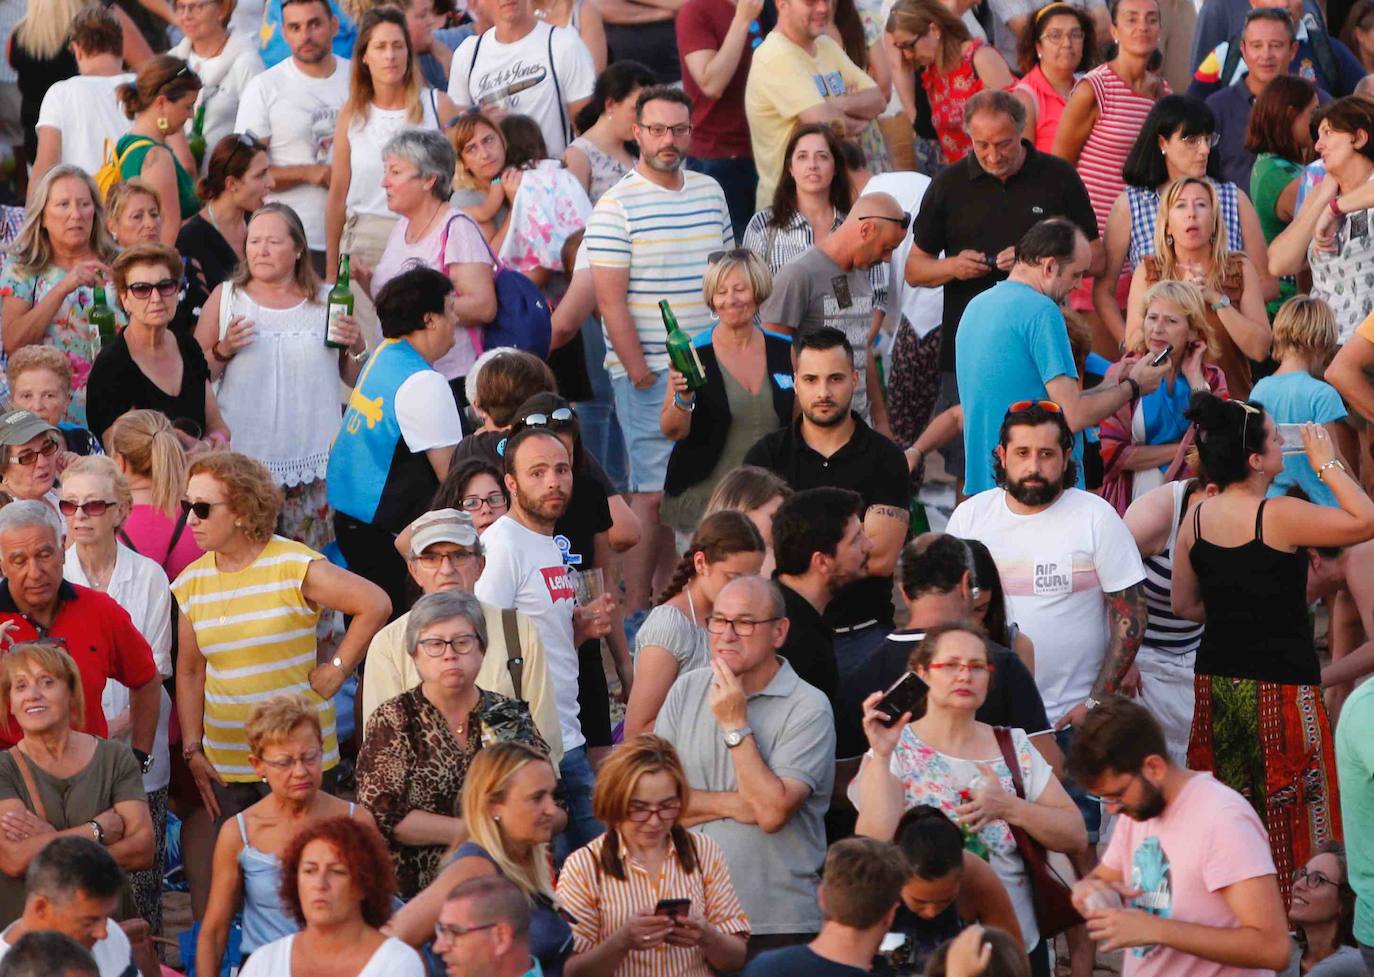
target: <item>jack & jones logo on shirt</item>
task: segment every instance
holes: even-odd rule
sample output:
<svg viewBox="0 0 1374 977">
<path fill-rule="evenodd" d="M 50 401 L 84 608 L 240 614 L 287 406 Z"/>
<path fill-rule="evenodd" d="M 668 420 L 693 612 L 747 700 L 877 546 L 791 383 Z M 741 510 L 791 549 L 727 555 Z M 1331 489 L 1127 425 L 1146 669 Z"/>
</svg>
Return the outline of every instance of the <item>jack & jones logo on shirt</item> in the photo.
<svg viewBox="0 0 1374 977">
<path fill-rule="evenodd" d="M 562 599 L 574 600 L 575 596 L 568 570 L 564 565 L 555 567 L 547 567 L 540 570 L 550 597 L 551 601 L 555 603 Z"/>
<path fill-rule="evenodd" d="M 546 78 L 548 73 L 546 65 L 542 63 L 529 63 L 517 60 L 501 69 L 482 75 L 476 89 L 477 102 L 483 106 L 502 104 L 512 109 L 520 105 L 520 99 L 514 96 L 538 85 Z"/>
</svg>

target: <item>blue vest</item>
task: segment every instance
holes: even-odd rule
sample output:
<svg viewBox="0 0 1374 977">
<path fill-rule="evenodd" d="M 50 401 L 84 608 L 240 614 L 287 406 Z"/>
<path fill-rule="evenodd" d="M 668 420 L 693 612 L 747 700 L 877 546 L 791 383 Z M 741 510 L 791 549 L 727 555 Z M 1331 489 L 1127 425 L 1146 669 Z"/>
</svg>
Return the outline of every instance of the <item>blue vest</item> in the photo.
<svg viewBox="0 0 1374 977">
<path fill-rule="evenodd" d="M 341 427 L 332 446 L 326 475 L 328 503 L 337 511 L 390 532 L 398 532 L 425 511 L 438 485 L 437 477 L 425 453 L 412 453 L 406 444 L 395 411 L 395 395 L 401 385 L 417 372 L 433 370 L 430 364 L 404 339 L 386 339 L 380 344 L 352 391 Z"/>
</svg>

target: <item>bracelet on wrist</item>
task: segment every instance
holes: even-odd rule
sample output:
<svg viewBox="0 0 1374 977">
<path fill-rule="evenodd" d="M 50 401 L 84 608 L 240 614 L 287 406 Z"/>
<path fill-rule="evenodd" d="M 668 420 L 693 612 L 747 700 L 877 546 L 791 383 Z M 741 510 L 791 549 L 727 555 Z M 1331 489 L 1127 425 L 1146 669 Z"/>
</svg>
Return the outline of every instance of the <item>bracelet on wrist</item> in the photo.
<svg viewBox="0 0 1374 977">
<path fill-rule="evenodd" d="M 1331 199 L 1329 205 L 1331 210 L 1337 217 L 1341 217 L 1345 216 L 1339 205 L 1339 194 Z"/>
<path fill-rule="evenodd" d="M 1131 392 L 1130 400 L 1133 402 L 1139 399 L 1141 395 L 1141 389 L 1139 383 L 1132 377 L 1127 376 L 1122 378 L 1122 383 L 1128 384 Z"/>
<path fill-rule="evenodd" d="M 213 343 L 210 351 L 213 357 L 222 364 L 227 364 L 232 359 L 234 354 L 224 355 L 220 350 L 220 340 L 217 340 Z"/>
<path fill-rule="evenodd" d="M 683 400 L 677 392 L 674 392 L 673 399 L 673 403 L 676 408 L 682 411 L 691 414 L 695 409 L 696 404 L 694 398 L 690 401 Z"/>
<path fill-rule="evenodd" d="M 1339 458 L 1333 458 L 1317 468 L 1316 473 L 1319 479 L 1325 481 L 1325 472 L 1329 469 L 1336 468 L 1349 475 L 1349 471 L 1344 464 Z"/>
</svg>

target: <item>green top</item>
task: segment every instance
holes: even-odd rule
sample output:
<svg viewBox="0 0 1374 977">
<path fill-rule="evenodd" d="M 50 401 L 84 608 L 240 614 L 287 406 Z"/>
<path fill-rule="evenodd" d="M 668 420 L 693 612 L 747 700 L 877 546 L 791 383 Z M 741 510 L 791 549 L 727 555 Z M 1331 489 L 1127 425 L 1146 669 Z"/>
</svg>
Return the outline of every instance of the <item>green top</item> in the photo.
<svg viewBox="0 0 1374 977">
<path fill-rule="evenodd" d="M 1301 166 L 1271 153 L 1262 153 L 1257 156 L 1251 172 L 1250 195 L 1258 216 L 1267 244 L 1271 242 L 1289 225 L 1277 216 L 1276 207 L 1280 196 L 1289 183 L 1301 175 Z M 1280 277 L 1280 295 L 1266 305 L 1271 318 L 1284 301 L 1296 294 L 1297 288 L 1295 279 L 1290 276 Z"/>
<path fill-rule="evenodd" d="M 144 159 L 148 151 L 155 146 L 167 148 L 165 144 L 144 136 L 125 134 L 116 145 L 116 157 L 123 153 L 126 148 L 133 146 L 121 163 L 121 178 L 126 180 L 142 174 Z M 176 173 L 179 204 L 182 222 L 199 212 L 202 205 L 196 193 L 196 178 L 187 172 L 173 152 L 172 157 Z"/>
</svg>

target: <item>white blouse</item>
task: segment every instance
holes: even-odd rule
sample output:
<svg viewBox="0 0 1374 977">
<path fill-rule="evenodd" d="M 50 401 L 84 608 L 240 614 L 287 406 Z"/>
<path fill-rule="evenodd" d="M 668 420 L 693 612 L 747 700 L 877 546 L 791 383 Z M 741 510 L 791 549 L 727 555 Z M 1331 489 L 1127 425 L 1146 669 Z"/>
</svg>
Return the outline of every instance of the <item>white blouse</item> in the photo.
<svg viewBox="0 0 1374 977">
<path fill-rule="evenodd" d="M 405 128 L 440 129 L 437 117 L 437 97 L 434 89 L 424 89 L 419 93 L 423 116 L 418 124 L 407 119 L 407 109 L 383 110 L 369 104 L 366 118 L 360 125 L 355 118 L 348 129 L 351 175 L 346 201 L 347 216 L 362 215 L 393 219 L 397 216 L 388 208 L 385 193 L 380 185 L 384 172 L 383 147 Z"/>
</svg>

